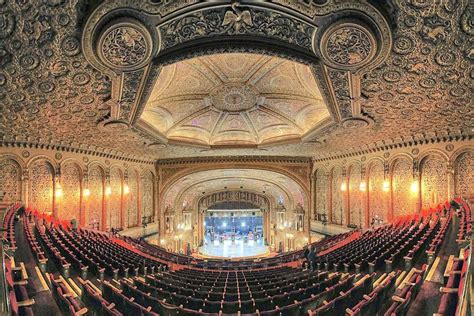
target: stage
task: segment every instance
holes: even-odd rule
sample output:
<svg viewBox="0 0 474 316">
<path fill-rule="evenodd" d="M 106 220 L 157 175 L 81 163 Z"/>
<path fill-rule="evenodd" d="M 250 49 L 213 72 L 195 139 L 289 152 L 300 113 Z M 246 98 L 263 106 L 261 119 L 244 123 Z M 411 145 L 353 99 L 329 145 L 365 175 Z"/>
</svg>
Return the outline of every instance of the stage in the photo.
<svg viewBox="0 0 474 316">
<path fill-rule="evenodd" d="M 265 246 L 262 239 L 256 241 L 250 240 L 245 244 L 242 239 L 233 241 L 229 240 L 224 240 L 221 244 L 217 239 L 213 242 L 207 239 L 203 247 L 199 247 L 199 253 L 200 257 L 217 258 L 233 258 L 256 257 L 270 256 L 269 246 Z"/>
</svg>

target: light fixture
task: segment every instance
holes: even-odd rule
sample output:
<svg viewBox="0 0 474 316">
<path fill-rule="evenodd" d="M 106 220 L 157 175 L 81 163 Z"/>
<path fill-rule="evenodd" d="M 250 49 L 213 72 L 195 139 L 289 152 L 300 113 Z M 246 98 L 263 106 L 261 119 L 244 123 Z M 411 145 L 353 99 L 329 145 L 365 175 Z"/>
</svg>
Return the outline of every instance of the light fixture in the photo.
<svg viewBox="0 0 474 316">
<path fill-rule="evenodd" d="M 128 186 L 129 185 L 125 184 L 123 190 L 124 194 L 129 194 L 130 191 Z"/>
<path fill-rule="evenodd" d="M 382 188 L 384 192 L 388 192 L 390 189 L 390 184 L 388 180 L 385 180 L 383 183 L 383 184 Z"/>
<path fill-rule="evenodd" d="M 90 195 L 90 190 L 87 188 L 85 188 L 83 193 L 85 197 L 89 197 Z"/>
<path fill-rule="evenodd" d="M 419 189 L 418 181 L 416 180 L 415 179 L 412 183 L 410 188 L 412 193 L 417 193 Z"/>
<path fill-rule="evenodd" d="M 225 222 L 223 222 L 222 227 L 226 227 L 227 225 L 227 223 Z"/>
<path fill-rule="evenodd" d="M 246 225 L 245 221 L 244 223 L 243 221 L 241 224 L 241 227 L 245 227 Z"/>
<path fill-rule="evenodd" d="M 347 190 L 347 185 L 345 181 L 344 180 L 341 184 L 341 188 L 340 186 L 341 191 L 343 191 L 343 192 Z"/>
<path fill-rule="evenodd" d="M 109 186 L 107 186 L 105 192 L 106 195 L 111 195 L 112 191 L 111 187 Z"/>
<path fill-rule="evenodd" d="M 165 239 L 161 239 L 160 242 L 161 244 L 165 244 L 166 242 L 166 240 Z"/>
<path fill-rule="evenodd" d="M 56 185 L 55 196 L 57 197 L 61 197 L 62 195 L 62 189 L 59 183 Z"/>
<path fill-rule="evenodd" d="M 366 185 L 365 181 L 361 181 L 359 187 L 360 191 L 365 192 L 366 190 Z"/>
</svg>

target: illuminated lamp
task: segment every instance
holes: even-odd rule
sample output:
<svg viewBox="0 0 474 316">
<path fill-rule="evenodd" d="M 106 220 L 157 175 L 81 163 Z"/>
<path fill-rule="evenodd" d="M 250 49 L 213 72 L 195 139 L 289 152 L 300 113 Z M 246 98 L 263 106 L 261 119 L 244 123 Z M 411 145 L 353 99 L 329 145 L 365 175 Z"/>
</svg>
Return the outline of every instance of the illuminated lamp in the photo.
<svg viewBox="0 0 474 316">
<path fill-rule="evenodd" d="M 385 180 L 383 183 L 383 184 L 382 188 L 384 192 L 388 192 L 390 188 L 390 184 L 389 181 Z"/>
<path fill-rule="evenodd" d="M 106 195 L 111 195 L 112 191 L 110 186 L 107 186 L 105 192 Z"/>
<path fill-rule="evenodd" d="M 365 181 L 362 181 L 359 186 L 360 191 L 365 192 L 366 190 L 366 185 Z"/>
<path fill-rule="evenodd" d="M 411 185 L 410 189 L 412 193 L 417 193 L 419 189 L 418 186 L 419 188 L 418 181 L 416 180 L 414 180 Z"/>
<path fill-rule="evenodd" d="M 84 193 L 83 193 L 85 197 L 89 197 L 90 195 L 90 191 L 87 187 L 85 190 L 84 188 Z"/>
<path fill-rule="evenodd" d="M 129 194 L 130 191 L 128 186 L 126 183 L 124 186 L 124 191 L 123 189 L 124 193 L 125 194 Z"/>
<path fill-rule="evenodd" d="M 345 192 L 347 189 L 347 185 L 345 181 L 344 180 L 341 184 L 341 188 L 340 186 L 341 191 Z"/>
</svg>

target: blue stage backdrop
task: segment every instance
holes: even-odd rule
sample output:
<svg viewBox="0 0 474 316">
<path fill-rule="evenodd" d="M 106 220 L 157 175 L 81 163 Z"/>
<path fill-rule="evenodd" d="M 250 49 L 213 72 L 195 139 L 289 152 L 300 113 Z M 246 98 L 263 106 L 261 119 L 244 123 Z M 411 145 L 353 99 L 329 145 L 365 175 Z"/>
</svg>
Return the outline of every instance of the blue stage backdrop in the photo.
<svg viewBox="0 0 474 316">
<path fill-rule="evenodd" d="M 250 231 L 254 232 L 256 227 L 260 232 L 262 228 L 262 216 L 235 217 L 215 217 L 205 216 L 205 223 L 206 233 L 210 227 L 214 227 L 214 232 L 220 234 L 232 231 L 232 228 L 235 228 L 235 233 L 246 234 Z"/>
</svg>

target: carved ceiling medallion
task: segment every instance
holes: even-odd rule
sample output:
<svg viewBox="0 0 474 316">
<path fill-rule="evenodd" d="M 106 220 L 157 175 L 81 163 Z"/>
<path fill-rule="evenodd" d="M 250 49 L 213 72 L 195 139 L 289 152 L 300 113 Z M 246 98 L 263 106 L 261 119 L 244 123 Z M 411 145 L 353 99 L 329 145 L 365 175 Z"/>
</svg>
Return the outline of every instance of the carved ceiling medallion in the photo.
<svg viewBox="0 0 474 316">
<path fill-rule="evenodd" d="M 225 84 L 217 87 L 209 94 L 212 98 L 212 104 L 218 109 L 224 111 L 234 112 L 238 112 L 248 110 L 256 106 L 257 101 L 257 97 L 258 92 L 250 85 L 243 83 L 232 83 L 230 84 Z"/>
</svg>

